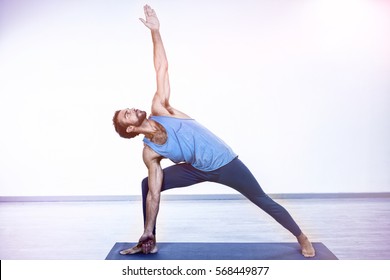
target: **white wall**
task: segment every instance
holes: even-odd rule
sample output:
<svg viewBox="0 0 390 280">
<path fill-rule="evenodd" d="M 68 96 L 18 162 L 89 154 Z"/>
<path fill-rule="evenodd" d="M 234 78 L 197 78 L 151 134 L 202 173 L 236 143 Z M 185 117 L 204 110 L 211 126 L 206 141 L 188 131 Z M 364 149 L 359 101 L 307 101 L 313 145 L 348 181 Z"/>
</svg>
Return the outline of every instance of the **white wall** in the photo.
<svg viewBox="0 0 390 280">
<path fill-rule="evenodd" d="M 257 0 L 223 1 L 189 0 L 149 1 L 156 10 L 161 20 L 161 31 L 169 59 L 172 93 L 170 103 L 206 125 L 228 142 L 257 177 L 265 190 L 270 193 L 329 192 L 390 192 L 390 6 L 387 1 L 351 0 L 264 1 Z M 115 109 L 134 106 L 148 110 L 155 87 L 150 34 L 138 19 L 143 16 L 143 1 L 115 0 L 83 0 L 77 1 L 55 0 L 2 0 L 0 6 L 0 196 L 59 195 L 118 195 L 139 194 L 140 181 L 147 174 L 141 158 L 142 137 L 130 141 L 119 138 L 114 131 L 111 120 Z M 232 191 L 210 184 L 189 188 L 185 193 L 215 193 Z"/>
</svg>

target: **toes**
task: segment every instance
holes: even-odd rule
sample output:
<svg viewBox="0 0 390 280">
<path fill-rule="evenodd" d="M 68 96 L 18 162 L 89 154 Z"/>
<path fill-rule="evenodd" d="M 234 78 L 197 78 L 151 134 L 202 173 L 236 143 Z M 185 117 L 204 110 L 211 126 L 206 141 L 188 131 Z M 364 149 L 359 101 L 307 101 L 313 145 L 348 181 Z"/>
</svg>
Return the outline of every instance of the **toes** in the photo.
<svg viewBox="0 0 390 280">
<path fill-rule="evenodd" d="M 314 252 L 302 251 L 302 255 L 307 258 L 310 258 L 315 257 L 315 252 L 313 251 Z"/>
</svg>

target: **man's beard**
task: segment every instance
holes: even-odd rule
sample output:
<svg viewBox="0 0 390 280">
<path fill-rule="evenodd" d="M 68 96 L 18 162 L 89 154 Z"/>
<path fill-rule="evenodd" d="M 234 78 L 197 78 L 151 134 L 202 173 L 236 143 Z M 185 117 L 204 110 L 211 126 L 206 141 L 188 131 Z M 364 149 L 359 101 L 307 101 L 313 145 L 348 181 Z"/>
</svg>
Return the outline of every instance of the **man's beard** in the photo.
<svg viewBox="0 0 390 280">
<path fill-rule="evenodd" d="M 135 125 L 138 126 L 140 126 L 146 118 L 147 115 L 145 111 L 141 111 L 137 112 L 138 121 L 137 122 Z"/>
</svg>

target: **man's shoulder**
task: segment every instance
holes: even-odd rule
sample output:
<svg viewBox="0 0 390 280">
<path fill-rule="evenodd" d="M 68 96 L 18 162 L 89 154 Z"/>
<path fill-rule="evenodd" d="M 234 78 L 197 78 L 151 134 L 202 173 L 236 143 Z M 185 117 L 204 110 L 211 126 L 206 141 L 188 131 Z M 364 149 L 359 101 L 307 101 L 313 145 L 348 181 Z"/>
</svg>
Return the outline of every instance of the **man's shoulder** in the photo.
<svg viewBox="0 0 390 280">
<path fill-rule="evenodd" d="M 156 152 L 150 147 L 146 144 L 144 144 L 143 153 L 143 158 L 145 162 L 155 160 L 159 160 L 163 158 L 163 157 Z"/>
<path fill-rule="evenodd" d="M 158 105 L 160 106 L 152 106 L 151 115 L 152 116 L 161 116 L 177 118 L 182 119 L 187 119 L 191 117 L 171 106 L 164 106 Z"/>
</svg>

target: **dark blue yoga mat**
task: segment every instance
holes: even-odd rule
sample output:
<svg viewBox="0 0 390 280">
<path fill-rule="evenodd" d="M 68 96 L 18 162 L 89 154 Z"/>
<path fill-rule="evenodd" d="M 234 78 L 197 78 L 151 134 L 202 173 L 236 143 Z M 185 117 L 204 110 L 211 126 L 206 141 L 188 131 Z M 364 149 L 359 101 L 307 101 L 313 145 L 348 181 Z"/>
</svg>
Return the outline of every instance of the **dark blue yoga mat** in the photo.
<svg viewBox="0 0 390 280">
<path fill-rule="evenodd" d="M 135 245 L 134 243 L 117 242 L 106 257 L 106 260 L 308 260 L 337 260 L 337 258 L 324 244 L 317 242 L 313 243 L 316 253 L 315 258 L 306 258 L 301 255 L 300 247 L 298 243 L 158 243 L 159 252 L 155 254 L 147 254 L 123 255 L 119 254 L 120 251 L 131 247 Z"/>
</svg>

